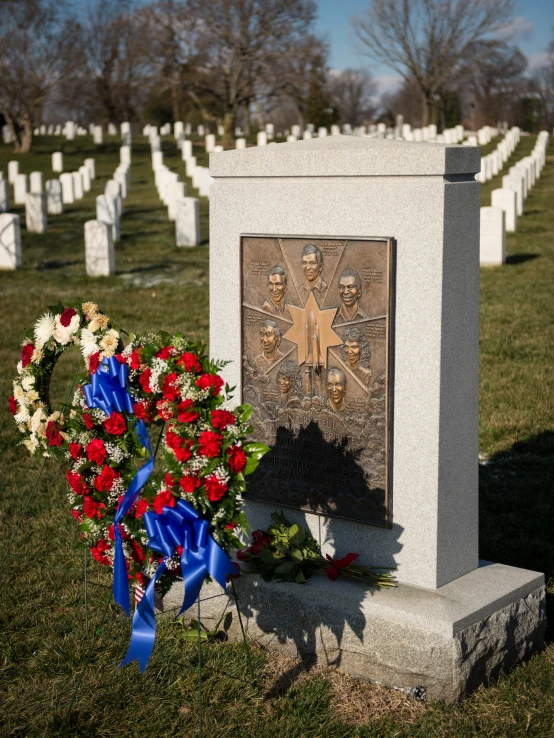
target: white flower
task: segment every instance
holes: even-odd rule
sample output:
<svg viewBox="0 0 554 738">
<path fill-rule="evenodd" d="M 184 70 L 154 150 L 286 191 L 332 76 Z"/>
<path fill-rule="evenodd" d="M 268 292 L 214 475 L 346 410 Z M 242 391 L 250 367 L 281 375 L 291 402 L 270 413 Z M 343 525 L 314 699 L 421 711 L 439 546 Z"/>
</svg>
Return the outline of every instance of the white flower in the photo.
<svg viewBox="0 0 554 738">
<path fill-rule="evenodd" d="M 35 402 L 39 399 L 39 395 L 37 391 L 35 390 L 29 390 L 26 394 L 25 399 L 25 403 L 27 404 L 31 404 Z"/>
<path fill-rule="evenodd" d="M 41 348 L 49 341 L 53 334 L 56 327 L 55 318 L 49 313 L 45 313 L 37 322 L 34 329 L 35 345 L 39 348 Z"/>
<path fill-rule="evenodd" d="M 14 382 L 13 389 L 14 396 L 15 400 L 19 403 L 23 403 L 25 399 L 25 393 L 22 387 L 18 384 Z"/>
<path fill-rule="evenodd" d="M 96 338 L 90 330 L 85 328 L 81 332 L 81 342 L 80 340 L 81 351 L 84 357 L 86 358 L 100 350 L 96 342 Z"/>
<path fill-rule="evenodd" d="M 32 355 L 31 360 L 32 363 L 37 363 L 37 364 L 41 361 L 43 357 L 43 353 L 41 349 L 39 348 L 35 348 Z"/>
<path fill-rule="evenodd" d="M 38 408 L 34 413 L 30 421 L 30 429 L 32 433 L 36 433 L 39 429 L 42 423 L 46 420 L 46 416 L 42 408 Z"/>
<path fill-rule="evenodd" d="M 108 358 L 112 357 L 116 351 L 119 339 L 119 333 L 113 329 L 106 332 L 106 333 L 100 342 L 100 346 L 102 350 L 105 357 Z"/>
<path fill-rule="evenodd" d="M 27 407 L 23 406 L 19 406 L 18 412 L 14 415 L 14 419 L 17 424 L 25 423 L 29 421 L 30 417 Z"/>
<path fill-rule="evenodd" d="M 34 452 L 38 447 L 38 441 L 34 435 L 33 435 L 28 439 L 24 440 L 23 443 L 31 453 L 35 453 Z"/>
<path fill-rule="evenodd" d="M 92 319 L 89 324 L 88 329 L 94 333 L 99 329 L 106 329 L 109 323 L 109 318 L 105 315 L 98 313 Z"/>
<path fill-rule="evenodd" d="M 22 380 L 21 384 L 24 390 L 28 391 L 29 390 L 34 386 L 35 382 L 35 377 L 31 375 L 27 376 L 25 376 Z"/>
<path fill-rule="evenodd" d="M 79 315 L 76 313 L 72 317 L 68 326 L 63 326 L 60 321 L 61 316 L 57 315 L 55 318 L 55 329 L 53 332 L 53 336 L 56 341 L 62 345 L 67 345 L 72 339 L 73 335 L 79 327 L 80 319 Z"/>
<path fill-rule="evenodd" d="M 87 319 L 89 320 L 94 317 L 98 310 L 97 304 L 90 302 L 86 302 L 82 304 L 82 309 Z"/>
</svg>

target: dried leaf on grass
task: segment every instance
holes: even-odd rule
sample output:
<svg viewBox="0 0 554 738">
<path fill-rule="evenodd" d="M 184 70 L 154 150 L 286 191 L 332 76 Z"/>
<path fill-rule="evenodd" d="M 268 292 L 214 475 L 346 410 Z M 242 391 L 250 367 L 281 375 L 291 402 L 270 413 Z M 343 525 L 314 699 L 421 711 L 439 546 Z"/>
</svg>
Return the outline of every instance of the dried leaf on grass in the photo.
<svg viewBox="0 0 554 738">
<path fill-rule="evenodd" d="M 298 684 L 304 680 L 319 677 L 328 681 L 331 688 L 331 698 L 330 709 L 340 719 L 349 724 L 362 725 L 387 717 L 401 721 L 406 724 L 414 724 L 427 708 L 423 703 L 417 702 L 403 692 L 365 681 L 349 675 L 339 669 L 306 663 L 299 658 L 295 658 L 275 652 L 269 652 L 262 676 L 266 699 L 270 700 L 285 694 L 293 684 Z"/>
</svg>

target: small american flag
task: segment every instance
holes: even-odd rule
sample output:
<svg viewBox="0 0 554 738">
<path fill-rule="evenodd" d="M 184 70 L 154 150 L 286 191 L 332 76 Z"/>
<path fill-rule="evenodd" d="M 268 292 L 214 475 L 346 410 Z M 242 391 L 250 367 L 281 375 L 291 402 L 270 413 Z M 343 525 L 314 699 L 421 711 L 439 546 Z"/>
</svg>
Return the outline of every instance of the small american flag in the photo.
<svg viewBox="0 0 554 738">
<path fill-rule="evenodd" d="M 135 602 L 138 604 L 141 600 L 143 597 L 145 593 L 145 589 L 141 585 L 137 583 L 135 587 Z"/>
</svg>

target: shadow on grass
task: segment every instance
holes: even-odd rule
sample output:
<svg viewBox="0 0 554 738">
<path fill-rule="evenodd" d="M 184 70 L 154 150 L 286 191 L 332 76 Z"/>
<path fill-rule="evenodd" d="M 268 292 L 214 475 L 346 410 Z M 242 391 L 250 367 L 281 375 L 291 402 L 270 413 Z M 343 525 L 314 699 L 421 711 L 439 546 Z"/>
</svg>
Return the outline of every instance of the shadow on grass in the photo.
<svg viewBox="0 0 554 738">
<path fill-rule="evenodd" d="M 544 572 L 547 584 L 554 579 L 554 490 L 554 431 L 547 430 L 524 441 L 518 441 L 508 450 L 498 453 L 480 465 L 479 475 L 480 497 L 480 558 L 514 566 Z M 551 585 L 547 594 L 548 640 L 554 640 L 554 592 Z"/>
<path fill-rule="evenodd" d="M 524 263 L 535 259 L 540 256 L 537 254 L 527 254 L 521 253 L 519 254 L 514 254 L 507 256 L 506 260 L 506 264 L 511 265 Z"/>
</svg>

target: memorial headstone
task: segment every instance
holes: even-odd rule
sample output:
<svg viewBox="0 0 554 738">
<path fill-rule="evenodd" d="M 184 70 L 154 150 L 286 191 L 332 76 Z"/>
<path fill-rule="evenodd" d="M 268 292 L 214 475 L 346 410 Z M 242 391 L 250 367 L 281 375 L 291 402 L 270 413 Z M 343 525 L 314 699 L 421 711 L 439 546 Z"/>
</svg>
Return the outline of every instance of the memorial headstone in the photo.
<svg viewBox="0 0 554 738">
<path fill-rule="evenodd" d="M 491 204 L 493 208 L 501 208 L 505 213 L 505 224 L 506 232 L 515 232 L 517 229 L 517 194 L 515 190 L 500 188 L 491 191 Z"/>
<path fill-rule="evenodd" d="M 28 232 L 41 234 L 47 232 L 47 218 L 46 197 L 44 193 L 32 193 L 27 193 L 25 201 L 26 223 L 26 228 Z"/>
<path fill-rule="evenodd" d="M 81 174 L 78 170 L 77 172 L 72 172 L 71 175 L 73 182 L 73 192 L 75 200 L 81 200 L 84 196 L 83 186 Z"/>
<path fill-rule="evenodd" d="M 176 209 L 178 200 L 186 197 L 187 193 L 186 183 L 177 181 L 172 183 L 168 193 L 168 200 L 167 204 L 168 210 L 168 219 L 171 221 L 175 221 L 176 217 Z"/>
<path fill-rule="evenodd" d="M 59 179 L 62 189 L 62 197 L 64 205 L 67 204 L 72 204 L 75 202 L 73 181 L 73 177 L 71 173 L 63 173 Z"/>
<path fill-rule="evenodd" d="M 91 183 L 90 172 L 89 168 L 84 165 L 79 168 L 79 172 L 81 176 L 83 190 L 85 193 L 90 191 L 91 187 Z"/>
<path fill-rule="evenodd" d="M 87 158 L 84 162 L 85 166 L 89 169 L 90 179 L 93 180 L 96 178 L 95 159 L 93 158 Z"/>
<path fill-rule="evenodd" d="M 14 184 L 14 203 L 17 205 L 25 205 L 25 197 L 29 190 L 29 179 L 28 175 L 24 174 L 17 174 Z"/>
<path fill-rule="evenodd" d="M 179 247 L 200 245 L 200 213 L 199 200 L 191 197 L 184 197 L 176 200 L 176 217 L 175 221 L 176 227 L 176 245 Z"/>
<path fill-rule="evenodd" d="M 109 276 L 115 274 L 115 254 L 112 236 L 112 226 L 101 221 L 97 220 L 92 220 L 85 223 L 85 250 L 86 270 L 87 276 Z"/>
<path fill-rule="evenodd" d="M 259 131 L 257 134 L 257 145 L 259 146 L 263 146 L 267 145 L 267 133 L 264 131 Z"/>
<path fill-rule="evenodd" d="M 97 220 L 110 225 L 112 230 L 112 239 L 114 243 L 120 240 L 120 224 L 116 197 L 108 195 L 101 195 L 96 197 L 96 216 Z"/>
<path fill-rule="evenodd" d="M 495 207 L 482 207 L 480 210 L 480 265 L 501 265 L 505 263 L 506 259 L 506 214 L 501 208 Z"/>
<path fill-rule="evenodd" d="M 8 162 L 8 180 L 11 185 L 15 185 L 15 180 L 19 172 L 19 162 L 15 160 Z"/>
<path fill-rule="evenodd" d="M 244 138 L 237 138 L 235 142 L 235 145 L 236 149 L 242 149 L 246 148 L 246 139 Z"/>
<path fill-rule="evenodd" d="M 93 135 L 93 141 L 95 145 L 99 145 L 103 144 L 103 130 L 101 126 L 94 126 Z"/>
<path fill-rule="evenodd" d="M 214 149 L 215 145 L 216 138 L 214 134 L 208 134 L 205 138 L 205 147 L 206 153 L 212 153 Z"/>
<path fill-rule="evenodd" d="M 47 213 L 56 215 L 63 213 L 64 208 L 63 207 L 62 186 L 59 180 L 46 180 L 46 191 Z"/>
<path fill-rule="evenodd" d="M 52 172 L 63 172 L 63 152 L 54 152 L 52 155 Z"/>
<path fill-rule="evenodd" d="M 212 154 L 209 173 L 214 177 L 210 203 L 210 353 L 231 360 L 222 373 L 240 401 L 251 403 L 255 437 L 271 447 L 246 485 L 246 515 L 253 528 L 267 529 L 272 511 L 284 509 L 288 518 L 307 527 L 330 557 L 356 551 L 362 564 L 396 568 L 397 589 L 370 591 L 354 583 L 314 576 L 305 587 L 242 576 L 235 584 L 250 636 L 268 646 L 323 662 L 401 689 L 423 688 L 431 699 L 454 700 L 541 647 L 545 631 L 543 574 L 488 562 L 478 563 L 479 243 L 480 185 L 474 179 L 480 165 L 480 150 L 474 147 L 406 142 L 347 136 Z M 203 617 L 218 617 L 216 601 L 203 601 Z"/>
<path fill-rule="evenodd" d="M 0 179 L 0 213 L 4 213 L 9 211 L 9 185 L 8 180 Z"/>
<path fill-rule="evenodd" d="M 42 172 L 35 171 L 30 174 L 30 192 L 35 193 L 39 193 L 43 192 L 43 176 Z"/>
<path fill-rule="evenodd" d="M 20 220 L 17 214 L 4 213 L 0 215 L 0 270 L 14 270 L 22 266 L 22 262 L 20 228 Z"/>
<path fill-rule="evenodd" d="M 189 140 L 185 140 L 182 145 L 181 152 L 182 150 L 182 160 L 186 161 L 187 160 L 193 155 L 192 142 Z"/>
</svg>

